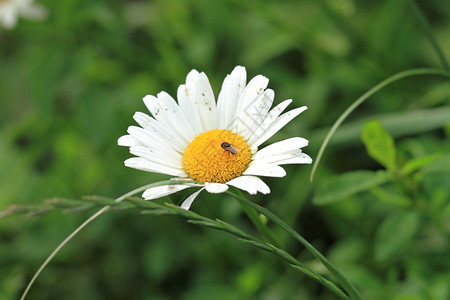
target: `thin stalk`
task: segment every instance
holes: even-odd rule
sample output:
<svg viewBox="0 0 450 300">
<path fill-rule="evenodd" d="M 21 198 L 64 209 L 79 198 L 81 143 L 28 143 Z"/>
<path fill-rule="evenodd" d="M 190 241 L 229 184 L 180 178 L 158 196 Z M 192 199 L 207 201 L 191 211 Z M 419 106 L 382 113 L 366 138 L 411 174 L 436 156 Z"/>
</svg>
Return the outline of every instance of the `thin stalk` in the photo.
<svg viewBox="0 0 450 300">
<path fill-rule="evenodd" d="M 444 55 L 433 34 L 430 27 L 428 22 L 415 0 L 410 0 L 410 3 L 414 12 L 421 23 L 424 29 L 426 35 L 429 40 L 429 41 L 436 52 L 440 60 L 443 67 L 445 71 L 450 71 L 450 66 Z"/>
<path fill-rule="evenodd" d="M 240 239 L 240 241 L 251 245 L 263 250 L 271 253 L 279 257 L 290 264 L 294 268 L 309 277 L 317 281 L 326 287 L 337 295 L 343 299 L 349 299 L 347 295 L 337 286 L 331 281 L 316 273 L 302 264 L 292 256 L 283 250 L 272 245 L 257 240 L 249 235 L 249 239 Z"/>
<path fill-rule="evenodd" d="M 259 214 L 245 203 L 237 199 L 241 207 L 247 215 L 256 228 L 260 233 L 264 239 L 274 245 L 279 247 L 281 245 L 280 244 L 275 235 L 262 221 Z M 243 197 L 245 197 L 244 196 L 240 190 L 238 190 L 239 195 Z"/>
<path fill-rule="evenodd" d="M 320 275 L 301 263 L 291 255 L 285 251 L 269 243 L 264 242 L 244 232 L 235 226 L 220 220 L 213 220 L 190 211 L 182 209 L 176 205 L 170 204 L 166 204 L 165 206 L 151 202 L 146 202 L 139 200 L 135 201 L 131 201 L 136 205 L 143 207 L 141 208 L 149 207 L 150 211 L 143 211 L 144 214 L 156 214 L 154 215 L 168 214 L 181 216 L 188 219 L 188 222 L 227 232 L 238 237 L 240 241 L 246 243 L 273 254 L 288 262 L 292 267 L 322 284 L 343 299 L 349 299 L 345 293 L 331 281 Z M 246 201 L 244 205 L 249 205 Z"/>
<path fill-rule="evenodd" d="M 363 299 L 361 295 L 351 282 L 346 279 L 326 258 L 305 239 L 281 219 L 277 216 L 268 210 L 250 201 L 231 192 L 227 192 L 235 198 L 247 204 L 260 213 L 266 216 L 270 220 L 279 226 L 287 232 L 297 240 L 312 254 L 322 263 L 335 278 L 352 299 L 362 300 Z"/>
<path fill-rule="evenodd" d="M 88 223 L 104 212 L 108 212 L 114 209 L 125 210 L 139 210 L 140 214 L 161 215 L 176 215 L 187 219 L 189 223 L 223 231 L 238 237 L 238 240 L 247 244 L 268 252 L 282 259 L 287 262 L 298 271 L 322 284 L 341 298 L 345 299 L 349 299 L 342 289 L 334 283 L 303 264 L 287 252 L 280 248 L 272 244 L 265 242 L 246 233 L 233 225 L 220 220 L 213 220 L 170 203 L 161 204 L 151 201 L 145 201 L 137 197 L 130 197 L 121 202 L 125 195 L 118 199 L 114 199 L 106 197 L 92 196 L 86 197 L 81 200 L 70 199 L 70 201 L 62 198 L 53 198 L 51 202 L 53 206 L 49 208 L 47 204 L 39 206 L 30 206 L 22 207 L 22 212 L 28 212 L 41 211 L 43 206 L 46 209 L 69 209 L 73 212 L 79 212 L 81 206 L 84 210 L 86 201 L 103 208 L 95 214 L 84 223 Z M 68 237 L 65 242 L 59 245 L 57 249 L 61 249 L 70 237 Z M 71 234 L 72 238 L 82 228 L 80 227 L 77 231 Z M 247 208 L 252 210 L 255 214 L 260 215 L 250 207 L 244 204 Z M 128 195 L 133 194 L 140 189 L 126 194 Z M 51 259 L 47 259 L 44 265 L 48 264 Z M 52 257 L 57 253 L 56 249 L 51 256 Z M 148 188 L 147 186 L 139 189 Z"/>
<path fill-rule="evenodd" d="M 321 146 L 313 165 L 310 177 L 310 180 L 313 181 L 313 178 L 319 163 L 326 148 L 331 138 L 335 132 L 338 128 L 349 115 L 361 104 L 374 94 L 382 89 L 388 85 L 397 81 L 401 79 L 413 76 L 422 75 L 436 75 L 450 78 L 450 73 L 443 71 L 435 69 L 412 69 L 410 70 L 402 71 L 382 81 L 361 96 L 347 108 L 335 122 L 325 138 Z"/>
<path fill-rule="evenodd" d="M 47 258 L 35 273 L 30 281 L 26 287 L 20 299 L 23 300 L 25 299 L 29 291 L 38 277 L 50 262 L 69 241 L 74 237 L 84 228 L 94 220 L 102 214 L 111 208 L 110 204 L 102 208 L 86 220 L 79 226 L 59 244 Z M 154 183 L 140 187 L 125 194 L 116 199 L 115 198 L 115 202 L 120 202 L 128 197 L 152 187 L 172 183 L 171 181 L 164 181 L 162 182 Z"/>
</svg>

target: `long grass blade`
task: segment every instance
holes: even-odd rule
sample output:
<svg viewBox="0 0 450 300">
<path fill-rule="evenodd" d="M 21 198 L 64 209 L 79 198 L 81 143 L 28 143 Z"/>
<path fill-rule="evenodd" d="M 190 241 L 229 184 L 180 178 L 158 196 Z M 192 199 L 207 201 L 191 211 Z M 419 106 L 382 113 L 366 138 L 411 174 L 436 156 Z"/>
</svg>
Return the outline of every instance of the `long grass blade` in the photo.
<svg viewBox="0 0 450 300">
<path fill-rule="evenodd" d="M 297 240 L 312 254 L 322 263 L 335 278 L 352 299 L 362 300 L 363 299 L 361 295 L 353 285 L 353 284 L 344 277 L 326 258 L 305 239 L 281 219 L 277 216 L 268 210 L 240 196 L 228 191 L 229 194 L 250 206 L 254 209 L 260 213 L 264 215 L 270 220 L 279 226 L 287 232 Z"/>
<path fill-rule="evenodd" d="M 410 0 L 410 3 L 414 12 L 417 16 L 423 27 L 426 35 L 437 54 L 443 67 L 445 71 L 450 71 L 450 66 L 443 53 L 432 32 L 428 22 L 415 0 Z"/>
<path fill-rule="evenodd" d="M 38 277 L 41 273 L 51 261 L 67 243 L 75 237 L 80 231 L 97 218 L 102 214 L 110 209 L 111 206 L 107 205 L 102 208 L 86 220 L 79 226 L 58 245 L 42 264 L 36 272 L 26 287 L 20 299 L 24 300 L 29 292 L 29 291 Z M 115 200 L 115 202 L 120 202 L 128 197 L 132 196 L 149 188 L 161 185 L 170 184 L 173 182 L 167 181 L 162 181 L 164 182 L 159 182 L 140 187 L 125 194 Z"/>
</svg>

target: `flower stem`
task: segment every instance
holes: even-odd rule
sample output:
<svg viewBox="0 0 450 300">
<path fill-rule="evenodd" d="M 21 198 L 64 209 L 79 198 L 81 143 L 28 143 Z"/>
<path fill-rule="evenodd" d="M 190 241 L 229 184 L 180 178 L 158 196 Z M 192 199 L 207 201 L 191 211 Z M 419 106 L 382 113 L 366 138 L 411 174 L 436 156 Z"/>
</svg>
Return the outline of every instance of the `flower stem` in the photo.
<svg viewBox="0 0 450 300">
<path fill-rule="evenodd" d="M 111 208 L 110 204 L 102 208 L 86 220 L 79 226 L 58 245 L 42 264 L 33 276 L 26 287 L 20 299 L 20 300 L 24 300 L 37 278 L 40 274 L 65 245 L 71 240 L 84 228 L 94 220 L 102 214 Z M 156 186 L 168 184 L 173 183 L 170 181 L 164 181 L 160 182 L 151 184 L 140 187 L 125 194 L 116 199 L 115 198 L 115 202 L 119 202 L 146 189 Z"/>
<path fill-rule="evenodd" d="M 18 211 L 21 213 L 26 212 L 30 213 L 39 212 L 57 209 L 70 209 L 74 212 L 79 212 L 86 209 L 86 201 L 92 205 L 102 207 L 102 209 L 92 216 L 86 221 L 57 247 L 36 274 L 39 274 L 43 269 L 63 246 L 77 233 L 85 226 L 94 219 L 105 212 L 109 212 L 115 209 L 120 211 L 129 210 L 138 211 L 142 214 L 153 215 L 176 215 L 185 218 L 190 223 L 226 232 L 237 237 L 239 241 L 268 252 L 276 256 L 289 263 L 294 269 L 315 280 L 343 299 L 349 299 L 342 289 L 331 281 L 300 262 L 294 257 L 282 249 L 267 242 L 265 242 L 246 233 L 233 225 L 217 219 L 215 220 L 208 218 L 170 203 L 161 204 L 151 201 L 145 201 L 137 197 L 130 197 L 123 199 L 124 196 L 133 194 L 142 189 L 150 187 L 146 186 L 130 192 L 118 199 L 114 199 L 106 197 L 94 196 L 85 197 L 81 200 L 73 199 L 68 200 L 63 198 L 52 198 L 52 204 L 49 208 L 48 203 L 37 206 L 24 206 Z M 31 282 L 22 298 L 22 300 L 25 296 L 31 286 Z M 33 215 L 38 216 L 42 214 L 33 213 Z M 249 209 L 253 208 L 244 204 Z M 33 283 L 37 276 L 35 275 L 33 281 Z M 256 211 L 253 212 L 258 215 Z"/>
<path fill-rule="evenodd" d="M 268 210 L 242 197 L 231 192 L 227 192 L 235 198 L 243 202 L 254 209 L 258 212 L 264 215 L 270 220 L 279 226 L 287 232 L 297 240 L 312 254 L 322 263 L 335 278 L 344 289 L 348 293 L 352 299 L 362 300 L 363 299 L 360 293 L 356 289 L 351 282 L 346 279 L 326 258 L 305 239 L 281 219 L 277 216 Z"/>
<path fill-rule="evenodd" d="M 274 234 L 261 219 L 260 215 L 253 209 L 244 202 L 242 201 L 238 198 L 236 198 L 241 207 L 247 215 L 251 221 L 260 233 L 264 239 L 275 246 L 279 247 L 280 243 Z M 241 197 L 244 198 L 243 194 L 240 190 L 236 189 Z"/>
</svg>

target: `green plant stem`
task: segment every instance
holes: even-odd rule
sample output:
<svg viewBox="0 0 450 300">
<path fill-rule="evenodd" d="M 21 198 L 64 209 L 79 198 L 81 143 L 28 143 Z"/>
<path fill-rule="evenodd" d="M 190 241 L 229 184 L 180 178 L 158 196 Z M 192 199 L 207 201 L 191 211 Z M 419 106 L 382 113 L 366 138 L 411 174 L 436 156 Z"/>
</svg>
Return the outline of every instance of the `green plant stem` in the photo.
<svg viewBox="0 0 450 300">
<path fill-rule="evenodd" d="M 144 214 L 156 214 L 154 215 L 168 214 L 181 216 L 188 219 L 188 222 L 227 232 L 238 237 L 240 241 L 246 243 L 273 254 L 279 257 L 289 263 L 293 267 L 309 277 L 321 283 L 337 295 L 344 299 L 348 299 L 348 296 L 338 287 L 334 283 L 313 271 L 301 263 L 287 252 L 271 244 L 263 242 L 232 225 L 220 220 L 213 220 L 190 211 L 182 209 L 176 205 L 170 204 L 166 204 L 165 206 L 152 202 L 146 202 L 140 199 L 136 200 L 131 200 L 135 204 L 144 208 L 151 208 L 147 211 L 143 211 Z"/>
<path fill-rule="evenodd" d="M 247 215 L 257 229 L 265 240 L 274 245 L 278 247 L 280 246 L 280 242 L 277 239 L 275 235 L 262 221 L 259 214 L 245 203 L 237 199 L 237 200 L 241 207 Z M 241 197 L 245 197 L 239 189 L 238 192 L 239 193 Z"/>
<path fill-rule="evenodd" d="M 231 192 L 227 192 L 235 198 L 238 199 L 254 209 L 258 212 L 266 216 L 270 220 L 279 226 L 287 232 L 297 240 L 312 254 L 322 263 L 335 278 L 348 294 L 350 295 L 351 299 L 356 299 L 361 300 L 363 299 L 360 293 L 356 289 L 351 282 L 346 279 L 326 258 L 305 239 L 288 225 L 284 221 L 274 214 L 268 210 L 242 197 Z"/>
<path fill-rule="evenodd" d="M 47 258 L 35 273 L 30 281 L 26 287 L 20 299 L 24 300 L 28 293 L 30 289 L 40 274 L 61 249 L 74 237 L 85 227 L 102 214 L 107 211 L 112 207 L 108 205 L 102 208 L 86 220 L 79 226 L 68 236 L 59 244 Z M 120 202 L 128 197 L 129 197 L 147 189 L 156 186 L 173 183 L 169 181 L 164 181 L 162 182 L 155 183 L 140 187 L 125 194 L 118 198 L 113 201 Z"/>
<path fill-rule="evenodd" d="M 335 122 L 325 138 L 320 148 L 317 156 L 314 162 L 309 180 L 313 181 L 314 175 L 324 152 L 331 138 L 335 132 L 338 128 L 349 115 L 361 104 L 374 94 L 382 89 L 388 85 L 397 81 L 401 79 L 413 76 L 424 75 L 434 75 L 446 77 L 450 78 L 450 73 L 436 69 L 412 69 L 400 72 L 382 81 L 362 95 L 347 108 Z"/>
<path fill-rule="evenodd" d="M 437 54 L 440 60 L 443 67 L 445 71 L 450 71 L 450 66 L 445 57 L 432 32 L 428 22 L 425 17 L 415 0 L 409 0 L 410 3 L 414 12 L 417 16 L 423 27 L 426 35 Z"/>
<path fill-rule="evenodd" d="M 273 254 L 274 255 L 289 263 L 293 268 L 320 283 L 338 296 L 343 299 L 349 299 L 347 295 L 336 284 L 319 274 L 300 262 L 291 255 L 282 249 L 269 243 L 260 240 L 248 234 L 236 227 L 230 224 L 220 220 L 213 220 L 197 214 L 197 213 L 183 209 L 176 205 L 168 203 L 162 204 L 152 201 L 144 201 L 140 198 L 136 197 L 130 197 L 124 200 L 124 196 L 133 194 L 150 186 L 146 186 L 135 190 L 117 199 L 95 196 L 88 196 L 81 200 L 74 199 L 52 198 L 40 205 L 27 206 L 23 206 L 19 209 L 7 209 L 8 216 L 19 214 L 26 213 L 32 216 L 43 216 L 39 212 L 44 210 L 48 212 L 58 209 L 63 209 L 68 212 L 77 213 L 86 209 L 86 201 L 91 209 L 97 205 L 103 208 L 88 219 L 62 243 L 58 247 L 50 256 L 36 274 L 39 274 L 42 270 L 65 244 L 88 223 L 104 212 L 108 212 L 114 209 L 117 211 L 130 210 L 138 211 L 143 214 L 158 215 L 176 215 L 185 218 L 191 223 L 226 232 L 235 236 L 242 242 Z M 248 205 L 244 204 L 247 208 L 252 209 Z M 27 292 L 32 283 L 32 281 L 27 289 Z M 26 297 L 26 292 L 22 298 Z M 33 277 L 36 279 L 37 275 Z"/>
<path fill-rule="evenodd" d="M 6 211 L 8 216 L 18 214 L 27 213 L 32 216 L 42 216 L 42 214 L 36 213 L 44 210 L 48 212 L 58 209 L 77 213 L 86 209 L 86 202 L 89 203 L 89 208 L 96 206 L 102 206 L 102 208 L 88 219 L 58 246 L 44 263 L 28 285 L 22 299 L 27 295 L 29 289 L 39 274 L 62 247 L 77 233 L 90 222 L 103 213 L 115 209 L 119 211 L 134 209 L 139 211 L 143 214 L 160 215 L 177 215 L 185 218 L 191 223 L 204 226 L 229 233 L 235 235 L 242 242 L 273 254 L 287 262 L 298 271 L 322 284 L 342 299 L 350 299 L 336 284 L 319 274 L 300 262 L 287 252 L 274 245 L 260 240 L 248 234 L 236 227 L 221 220 L 213 220 L 170 203 L 160 204 L 153 201 L 143 201 L 141 198 L 133 197 L 124 198 L 147 188 L 157 185 L 158 183 L 139 188 L 117 199 L 95 196 L 88 196 L 81 200 L 58 198 L 53 198 L 40 205 L 28 206 L 23 206 L 18 209 L 7 209 Z M 252 208 L 243 202 L 243 205 L 250 209 Z"/>
</svg>

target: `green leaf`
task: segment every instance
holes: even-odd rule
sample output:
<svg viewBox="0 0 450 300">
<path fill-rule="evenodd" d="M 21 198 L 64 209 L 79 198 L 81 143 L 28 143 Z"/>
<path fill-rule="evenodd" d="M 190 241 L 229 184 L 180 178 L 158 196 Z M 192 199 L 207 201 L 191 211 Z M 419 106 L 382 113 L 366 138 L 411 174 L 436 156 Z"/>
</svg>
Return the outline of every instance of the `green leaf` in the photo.
<svg viewBox="0 0 450 300">
<path fill-rule="evenodd" d="M 431 163 L 438 158 L 442 156 L 440 153 L 435 153 L 435 154 L 410 160 L 404 165 L 401 171 L 402 175 L 406 175 L 410 174 L 415 171 L 425 167 Z"/>
<path fill-rule="evenodd" d="M 450 154 L 446 154 L 446 155 L 440 157 L 434 160 L 424 168 L 424 173 L 450 173 Z"/>
<path fill-rule="evenodd" d="M 378 261 L 385 261 L 399 254 L 410 244 L 416 233 L 419 227 L 420 221 L 420 217 L 418 213 L 401 211 L 391 215 L 385 219 L 377 231 L 375 239 L 375 259 Z"/>
<path fill-rule="evenodd" d="M 377 188 L 372 189 L 370 192 L 374 195 L 381 201 L 385 202 L 386 203 L 392 204 L 403 207 L 406 207 L 411 205 L 411 199 L 403 195 L 388 191 L 382 188 Z"/>
<path fill-rule="evenodd" d="M 396 155 L 394 143 L 393 139 L 389 133 L 385 129 L 379 121 L 374 120 L 366 123 L 363 128 L 362 135 L 362 139 L 366 147 L 368 154 L 378 162 L 385 167 L 390 170 L 396 170 Z"/>
<path fill-rule="evenodd" d="M 382 171 L 375 172 L 371 171 L 355 171 L 346 173 L 325 181 L 319 186 L 318 190 L 312 202 L 318 205 L 323 205 L 338 201 L 360 192 L 365 191 L 380 185 L 388 181 L 391 177 L 386 172 Z"/>
</svg>

